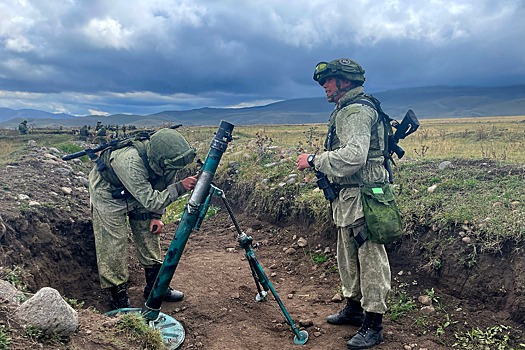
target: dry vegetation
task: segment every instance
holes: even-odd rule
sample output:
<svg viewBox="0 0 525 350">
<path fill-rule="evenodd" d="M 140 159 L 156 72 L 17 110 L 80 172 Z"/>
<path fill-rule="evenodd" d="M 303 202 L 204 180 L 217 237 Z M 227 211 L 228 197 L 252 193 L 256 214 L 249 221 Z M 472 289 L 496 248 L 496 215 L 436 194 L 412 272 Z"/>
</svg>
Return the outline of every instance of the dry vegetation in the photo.
<svg viewBox="0 0 525 350">
<path fill-rule="evenodd" d="M 422 120 L 420 129 L 399 144 L 407 152 L 394 169 L 399 202 L 404 214 L 407 238 L 413 240 L 413 251 L 420 249 L 420 261 L 411 264 L 420 264 L 430 277 L 441 278 L 449 282 L 451 290 L 461 279 L 460 270 L 471 276 L 476 266 L 482 268 L 483 254 L 489 254 L 492 258 L 511 261 L 524 249 L 525 225 L 524 211 L 525 199 L 525 116 L 519 117 L 471 118 Z M 314 152 L 322 150 L 326 131 L 326 124 L 310 125 L 283 125 L 235 126 L 233 141 L 224 155 L 217 173 L 217 180 L 235 201 L 234 205 L 263 220 L 281 223 L 298 221 L 315 229 L 321 238 L 331 227 L 327 205 L 320 191 L 316 190 L 312 172 L 299 173 L 295 168 L 295 160 L 300 152 Z M 506 335 L 510 332 L 509 326 L 498 323 L 482 328 L 450 322 L 451 312 L 443 306 L 434 321 L 411 314 L 416 308 L 413 296 L 408 295 L 410 286 L 399 283 L 390 302 L 390 320 L 397 322 L 399 318 L 410 317 L 416 333 L 434 332 L 439 342 L 462 349 L 523 349 L 523 337 L 514 335 L 518 340 L 512 343 Z M 0 165 L 16 162 L 20 150 L 30 139 L 71 152 L 78 150 L 70 135 L 27 135 L 22 137 L 5 132 L 0 138 Z M 216 127 L 182 127 L 181 131 L 198 150 L 198 157 L 204 160 Z M 516 303 L 507 302 L 513 321 L 523 324 L 522 293 L 516 290 Z M 175 220 L 183 204 L 179 201 L 170 206 L 166 219 Z M 299 181 L 288 186 L 280 186 L 292 174 L 297 174 Z M 432 288 L 425 291 L 431 299 L 444 303 Z M 452 165 L 443 170 L 437 170 L 442 161 L 450 161 Z M 458 340 L 454 345 L 444 336 L 448 331 Z M 0 328 L 0 350 L 3 340 L 9 335 Z M 480 292 L 474 288 L 469 293 L 477 297 Z M 454 293 L 467 299 L 463 290 Z M 466 244 L 457 249 L 457 240 Z M 449 267 L 452 258 L 457 267 Z"/>
</svg>

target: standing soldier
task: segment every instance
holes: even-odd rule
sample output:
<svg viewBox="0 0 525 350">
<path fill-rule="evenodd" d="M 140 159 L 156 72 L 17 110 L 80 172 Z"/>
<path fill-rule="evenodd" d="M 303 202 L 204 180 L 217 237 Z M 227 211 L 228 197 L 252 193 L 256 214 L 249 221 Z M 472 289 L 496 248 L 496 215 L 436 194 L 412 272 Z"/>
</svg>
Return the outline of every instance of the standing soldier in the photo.
<svg viewBox="0 0 525 350">
<path fill-rule="evenodd" d="M 301 154 L 297 160 L 297 169 L 302 170 L 310 167 L 327 175 L 330 182 L 338 184 L 341 190 L 331 204 L 333 219 L 338 231 L 337 250 L 337 259 L 343 294 L 347 301 L 346 307 L 338 313 L 327 317 L 327 322 L 336 325 L 348 324 L 361 328 L 347 343 L 348 349 L 367 349 L 383 342 L 382 316 L 387 310 L 386 300 L 391 288 L 391 274 L 387 253 L 383 244 L 375 243 L 368 238 L 368 231 L 365 220 L 360 190 L 360 186 L 372 184 L 378 187 L 389 185 L 388 173 L 384 166 L 385 134 L 385 127 L 369 97 L 364 91 L 365 72 L 358 63 L 349 59 L 343 58 L 328 62 L 319 62 L 315 68 L 314 78 L 324 89 L 328 102 L 335 102 L 335 108 L 330 117 L 328 134 L 325 143 L 325 152 L 318 154 Z"/>
<path fill-rule="evenodd" d="M 79 133 L 80 140 L 85 141 L 87 141 L 88 137 L 88 127 L 89 126 L 85 125 L 84 126 L 80 128 Z"/>
<path fill-rule="evenodd" d="M 25 120 L 19 124 L 18 128 L 19 134 L 24 135 L 28 133 L 28 131 L 27 120 Z"/>
</svg>

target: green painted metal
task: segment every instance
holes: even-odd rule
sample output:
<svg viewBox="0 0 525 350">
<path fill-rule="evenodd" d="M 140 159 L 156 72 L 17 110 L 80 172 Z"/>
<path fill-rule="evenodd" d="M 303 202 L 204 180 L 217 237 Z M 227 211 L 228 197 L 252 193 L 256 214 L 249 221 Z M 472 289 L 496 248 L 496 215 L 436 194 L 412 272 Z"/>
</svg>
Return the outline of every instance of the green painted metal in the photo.
<svg viewBox="0 0 525 350">
<path fill-rule="evenodd" d="M 202 206 L 208 196 L 213 179 L 223 154 L 226 151 L 228 143 L 232 140 L 232 133 L 234 125 L 222 120 L 214 137 L 210 145 L 210 149 L 199 175 L 198 180 L 186 205 L 180 222 L 177 228 L 158 275 L 151 292 L 142 310 L 142 314 L 146 319 L 151 321 L 156 320 L 159 316 L 164 295 L 168 289 L 186 244 L 191 233 L 194 229 L 198 221 L 201 211 Z"/>
<path fill-rule="evenodd" d="M 240 246 L 244 249 L 246 258 L 249 264 L 258 292 L 255 299 L 258 302 L 266 300 L 267 295 L 269 290 L 271 292 L 275 300 L 279 306 L 285 318 L 287 323 L 291 328 L 294 334 L 294 343 L 298 345 L 304 345 L 308 339 L 308 333 L 304 330 L 299 330 L 282 302 L 272 283 L 268 278 L 261 265 L 258 261 L 252 246 L 253 238 L 242 232 L 235 218 L 232 210 L 222 190 L 212 185 L 210 190 L 209 197 L 214 196 L 212 195 L 220 196 L 231 218 L 237 232 L 237 240 Z M 208 199 L 206 203 L 210 202 Z"/>
</svg>

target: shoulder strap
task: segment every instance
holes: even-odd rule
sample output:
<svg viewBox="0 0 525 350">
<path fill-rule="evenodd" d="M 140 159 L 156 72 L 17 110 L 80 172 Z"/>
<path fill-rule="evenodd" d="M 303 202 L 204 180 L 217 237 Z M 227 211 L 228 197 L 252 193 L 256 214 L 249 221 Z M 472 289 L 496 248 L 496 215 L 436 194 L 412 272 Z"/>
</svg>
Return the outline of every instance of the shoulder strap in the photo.
<svg viewBox="0 0 525 350">
<path fill-rule="evenodd" d="M 153 180 L 159 176 L 154 172 L 154 171 L 149 164 L 148 158 L 147 155 L 146 147 L 143 141 L 144 139 L 140 140 L 136 140 L 132 141 L 132 145 L 134 146 L 142 160 L 145 167 L 148 172 L 148 179 Z"/>
</svg>

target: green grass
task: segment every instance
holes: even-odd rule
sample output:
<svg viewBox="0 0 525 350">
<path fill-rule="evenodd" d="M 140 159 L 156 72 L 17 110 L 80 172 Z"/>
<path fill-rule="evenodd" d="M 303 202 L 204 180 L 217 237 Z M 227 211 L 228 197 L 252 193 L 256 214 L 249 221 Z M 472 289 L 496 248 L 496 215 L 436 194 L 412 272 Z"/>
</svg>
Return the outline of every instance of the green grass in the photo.
<svg viewBox="0 0 525 350">
<path fill-rule="evenodd" d="M 523 206 L 525 202 L 525 189 L 523 185 L 524 173 L 519 167 L 506 165 L 498 162 L 468 161 L 452 159 L 453 169 L 438 170 L 439 161 L 404 162 L 398 166 L 396 180 L 401 192 L 398 198 L 398 202 L 403 211 L 408 231 L 412 230 L 415 225 L 433 227 L 451 232 L 464 231 L 469 237 L 476 239 L 481 251 L 498 251 L 504 241 L 521 242 L 525 234 L 525 218 L 523 214 Z M 437 186 L 434 192 L 430 193 L 428 189 L 432 184 Z"/>
<path fill-rule="evenodd" d="M 0 350 L 8 350 L 11 342 L 11 339 L 5 329 L 5 325 L 0 325 Z"/>
<path fill-rule="evenodd" d="M 404 316 L 411 311 L 415 310 L 417 307 L 416 303 L 413 297 L 409 296 L 406 292 L 402 291 L 397 293 L 388 300 L 388 307 L 387 316 L 391 321 L 395 321 L 399 319 Z"/>
<path fill-rule="evenodd" d="M 473 328 L 462 333 L 456 333 L 455 336 L 458 341 L 451 346 L 455 348 L 474 350 L 482 349 L 493 350 L 491 349 L 502 350 L 510 350 L 514 349 L 509 344 L 510 336 L 512 329 L 510 327 L 502 325 L 498 325 L 484 329 L 481 329 L 477 327 Z M 521 349 L 525 348 L 525 344 L 520 344 Z"/>
<path fill-rule="evenodd" d="M 129 338 L 136 341 L 140 345 L 142 350 L 160 350 L 167 349 L 163 343 L 162 336 L 159 330 L 154 329 L 148 326 L 140 313 L 127 313 L 118 316 L 119 318 L 116 327 L 116 332 L 122 332 Z"/>
</svg>

